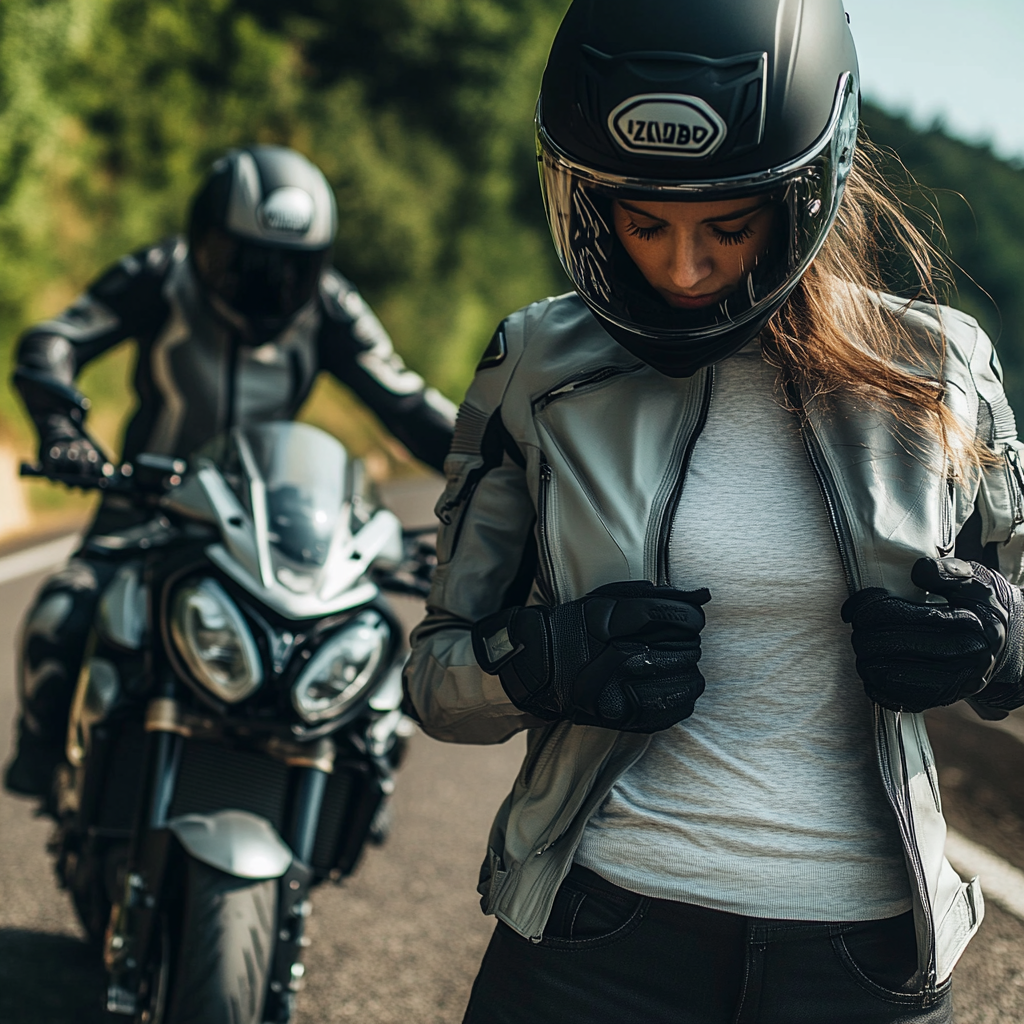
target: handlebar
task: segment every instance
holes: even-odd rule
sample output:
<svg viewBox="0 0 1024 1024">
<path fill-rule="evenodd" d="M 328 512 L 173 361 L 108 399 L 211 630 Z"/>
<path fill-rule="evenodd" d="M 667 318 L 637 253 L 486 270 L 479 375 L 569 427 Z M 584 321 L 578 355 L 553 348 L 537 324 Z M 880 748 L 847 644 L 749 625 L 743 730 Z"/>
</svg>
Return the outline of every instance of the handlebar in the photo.
<svg viewBox="0 0 1024 1024">
<path fill-rule="evenodd" d="M 19 476 L 45 479 L 85 491 L 97 490 L 128 495 L 160 494 L 181 483 L 182 477 L 187 470 L 187 464 L 182 460 L 160 455 L 141 453 L 134 462 L 115 466 L 109 462 L 103 463 L 101 474 L 68 474 L 55 472 L 44 466 L 21 463 Z"/>
</svg>

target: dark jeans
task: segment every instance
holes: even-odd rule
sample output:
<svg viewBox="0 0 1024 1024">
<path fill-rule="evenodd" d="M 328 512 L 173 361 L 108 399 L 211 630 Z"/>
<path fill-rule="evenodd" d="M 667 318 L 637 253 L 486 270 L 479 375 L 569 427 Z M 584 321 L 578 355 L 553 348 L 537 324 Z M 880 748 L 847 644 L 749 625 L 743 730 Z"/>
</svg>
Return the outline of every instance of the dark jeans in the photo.
<svg viewBox="0 0 1024 1024">
<path fill-rule="evenodd" d="M 474 986 L 463 1024 L 767 1024 L 947 1024 L 953 1019 L 949 981 L 931 1001 L 916 991 L 916 943 L 911 913 L 883 921 L 826 923 L 753 919 L 676 902 L 639 896 L 615 886 L 589 870 L 574 866 L 559 890 L 543 941 L 534 945 L 501 923 L 497 925 Z"/>
</svg>

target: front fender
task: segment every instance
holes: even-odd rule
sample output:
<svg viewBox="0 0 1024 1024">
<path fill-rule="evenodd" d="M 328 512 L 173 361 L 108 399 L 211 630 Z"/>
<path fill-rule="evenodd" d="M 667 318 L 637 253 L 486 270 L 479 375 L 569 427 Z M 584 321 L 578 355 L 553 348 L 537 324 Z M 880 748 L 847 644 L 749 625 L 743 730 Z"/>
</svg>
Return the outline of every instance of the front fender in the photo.
<svg viewBox="0 0 1024 1024">
<path fill-rule="evenodd" d="M 180 815 L 168 821 L 167 826 L 188 853 L 198 860 L 216 869 L 239 878 L 254 879 L 267 879 L 282 877 L 292 863 L 293 853 L 266 819 L 254 814 L 238 810 L 224 810 L 213 813 Z"/>
</svg>

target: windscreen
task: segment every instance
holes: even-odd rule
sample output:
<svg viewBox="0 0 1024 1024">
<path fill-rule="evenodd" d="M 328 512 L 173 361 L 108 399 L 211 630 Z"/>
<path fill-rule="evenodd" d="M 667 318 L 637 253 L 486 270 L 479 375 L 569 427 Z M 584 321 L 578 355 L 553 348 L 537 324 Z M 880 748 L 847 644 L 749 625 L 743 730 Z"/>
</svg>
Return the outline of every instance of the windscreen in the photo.
<svg viewBox="0 0 1024 1024">
<path fill-rule="evenodd" d="M 342 512 L 351 491 L 351 476 L 347 452 L 337 440 L 319 429 L 304 424 L 271 423 L 248 427 L 240 431 L 242 441 L 247 444 L 265 491 L 267 537 L 273 552 L 298 567 L 319 568 L 325 561 Z"/>
</svg>

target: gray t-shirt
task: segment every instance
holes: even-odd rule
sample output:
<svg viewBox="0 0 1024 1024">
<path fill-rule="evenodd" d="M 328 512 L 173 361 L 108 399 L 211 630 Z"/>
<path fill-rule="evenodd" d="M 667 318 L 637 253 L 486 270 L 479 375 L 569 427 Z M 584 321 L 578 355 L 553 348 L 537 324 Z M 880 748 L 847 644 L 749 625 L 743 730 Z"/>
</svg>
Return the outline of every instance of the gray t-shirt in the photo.
<svg viewBox="0 0 1024 1024">
<path fill-rule="evenodd" d="M 763 360 L 757 343 L 715 366 L 715 385 L 707 423 L 695 446 L 671 536 L 670 571 L 673 585 L 686 589 L 707 586 L 712 595 L 702 640 L 701 668 L 708 685 L 691 718 L 655 736 L 643 757 L 622 777 L 588 825 L 575 860 L 631 891 L 755 917 L 797 920 L 871 920 L 893 916 L 911 908 L 909 881 L 894 815 L 887 804 L 875 760 L 871 707 L 856 673 L 848 629 L 839 615 L 847 590 L 830 524 L 793 415 L 776 402 L 774 369 Z"/>
</svg>

